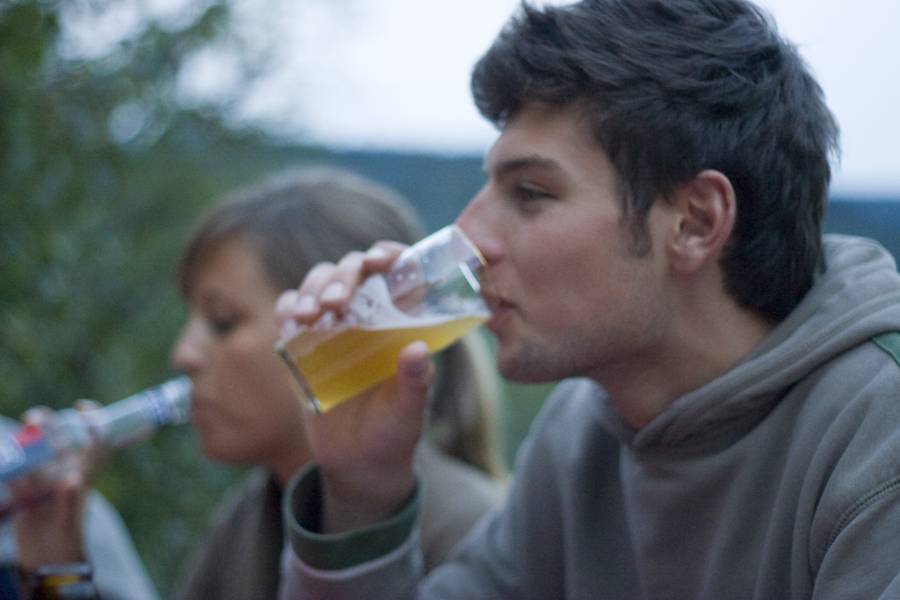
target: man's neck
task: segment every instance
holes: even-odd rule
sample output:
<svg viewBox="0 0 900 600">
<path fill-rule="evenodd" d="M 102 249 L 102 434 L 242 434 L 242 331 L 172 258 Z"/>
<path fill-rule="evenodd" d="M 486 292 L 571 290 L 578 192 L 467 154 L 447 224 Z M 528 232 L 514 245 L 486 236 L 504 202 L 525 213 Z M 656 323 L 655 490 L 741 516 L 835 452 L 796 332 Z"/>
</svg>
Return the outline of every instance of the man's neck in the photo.
<svg viewBox="0 0 900 600">
<path fill-rule="evenodd" d="M 607 373 L 599 379 L 619 411 L 628 423 L 639 430 L 664 411 L 678 398 L 707 384 L 731 370 L 745 358 L 771 331 L 773 324 L 751 311 L 741 308 L 731 302 L 717 304 L 709 303 L 701 308 L 678 311 L 662 341 L 638 360 L 614 373 Z"/>
</svg>

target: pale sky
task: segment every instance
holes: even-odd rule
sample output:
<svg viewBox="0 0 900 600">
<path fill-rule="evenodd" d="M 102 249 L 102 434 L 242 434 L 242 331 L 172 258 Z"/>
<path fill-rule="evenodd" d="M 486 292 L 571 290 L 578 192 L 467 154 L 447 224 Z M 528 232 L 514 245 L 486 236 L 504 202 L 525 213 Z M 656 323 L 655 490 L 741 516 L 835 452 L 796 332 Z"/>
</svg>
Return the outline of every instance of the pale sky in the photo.
<svg viewBox="0 0 900 600">
<path fill-rule="evenodd" d="M 363 148 L 482 154 L 497 134 L 476 112 L 469 97 L 469 71 L 516 6 L 516 0 L 344 0 L 262 0 L 279 18 L 267 20 L 265 35 L 279 39 L 276 75 L 252 94 L 244 113 L 273 124 L 279 132 L 302 132 L 303 139 L 345 149 Z M 774 16 L 783 34 L 796 43 L 818 77 L 842 129 L 842 161 L 836 171 L 835 188 L 846 191 L 900 195 L 900 45 L 896 31 L 900 21 L 900 2 L 893 0 L 759 0 Z M 253 16 L 254 0 L 246 0 L 251 28 Z"/>
</svg>

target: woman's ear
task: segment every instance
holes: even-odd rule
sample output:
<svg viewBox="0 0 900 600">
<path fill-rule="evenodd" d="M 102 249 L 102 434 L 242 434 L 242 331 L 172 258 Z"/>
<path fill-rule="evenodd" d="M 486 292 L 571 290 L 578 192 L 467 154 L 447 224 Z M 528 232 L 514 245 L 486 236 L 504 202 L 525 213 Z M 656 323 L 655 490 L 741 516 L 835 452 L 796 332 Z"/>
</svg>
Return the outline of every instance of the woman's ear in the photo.
<svg viewBox="0 0 900 600">
<path fill-rule="evenodd" d="M 728 178 L 717 170 L 704 170 L 697 174 L 693 180 L 678 187 L 671 198 L 671 204 L 677 214 L 668 241 L 667 249 L 673 266 L 676 270 L 686 273 L 694 273 L 713 261 L 717 261 L 734 228 L 737 208 L 734 190 Z"/>
</svg>

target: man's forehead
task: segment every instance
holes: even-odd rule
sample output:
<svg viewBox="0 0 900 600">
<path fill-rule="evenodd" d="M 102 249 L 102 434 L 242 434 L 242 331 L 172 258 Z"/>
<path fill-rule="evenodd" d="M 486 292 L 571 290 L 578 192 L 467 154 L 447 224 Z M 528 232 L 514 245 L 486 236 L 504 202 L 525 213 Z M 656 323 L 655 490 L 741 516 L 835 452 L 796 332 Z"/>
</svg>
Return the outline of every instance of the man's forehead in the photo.
<svg viewBox="0 0 900 600">
<path fill-rule="evenodd" d="M 583 122 L 582 113 L 573 107 L 550 107 L 542 105 L 528 105 L 518 112 L 504 127 L 483 161 L 483 170 L 487 173 L 498 174 L 528 168 L 557 171 L 564 170 L 567 163 L 580 162 L 579 156 L 603 151 Z"/>
<path fill-rule="evenodd" d="M 521 154 L 497 155 L 489 153 L 483 164 L 483 169 L 486 173 L 490 173 L 495 176 L 501 176 L 516 171 L 527 169 L 537 169 L 551 171 L 558 171 L 562 170 L 562 166 L 555 158 L 538 153 L 526 153 Z"/>
</svg>

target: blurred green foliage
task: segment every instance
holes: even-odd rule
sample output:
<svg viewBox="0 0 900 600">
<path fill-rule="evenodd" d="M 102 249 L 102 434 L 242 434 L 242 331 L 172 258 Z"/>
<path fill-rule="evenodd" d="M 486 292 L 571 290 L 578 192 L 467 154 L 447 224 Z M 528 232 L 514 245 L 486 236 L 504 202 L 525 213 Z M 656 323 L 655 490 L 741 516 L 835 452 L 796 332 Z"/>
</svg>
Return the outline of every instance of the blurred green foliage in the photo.
<svg viewBox="0 0 900 600">
<path fill-rule="evenodd" d="M 258 131 L 226 125 L 223 115 L 230 99 L 222 98 L 216 106 L 187 108 L 177 102 L 176 79 L 190 52 L 229 34 L 232 12 L 229 0 L 204 0 L 193 18 L 180 20 L 177 26 L 149 19 L 98 56 L 80 56 L 66 40 L 65 20 L 72 10 L 104 12 L 117 0 L 0 0 L 0 307 L 0 414 L 15 417 L 37 403 L 63 409 L 82 396 L 109 403 L 172 376 L 167 354 L 185 316 L 175 285 L 174 272 L 181 243 L 198 214 L 221 194 L 270 172 L 302 161 L 341 160 L 318 149 L 278 144 Z M 163 432 L 148 443 L 113 456 L 96 485 L 119 510 L 162 597 L 169 596 L 192 546 L 201 538 L 213 505 L 242 473 L 240 469 L 217 466 L 203 458 L 188 427 Z M 450 220 L 480 181 L 478 162 L 435 161 L 428 167 L 396 160 L 375 164 L 373 176 L 395 185 L 419 204 L 432 227 Z M 500 415 L 510 458 L 546 389 L 516 389 L 521 409 Z M 422 191 L 424 175 L 440 193 Z"/>
<path fill-rule="evenodd" d="M 187 51 L 212 40 L 228 26 L 229 6 L 225 1 L 212 1 L 191 21 L 175 28 L 150 21 L 103 57 L 87 59 L 65 53 L 61 17 L 74 1 L 0 1 L 0 283 L 0 331 L 4 332 L 0 357 L 0 413 L 14 417 L 33 404 L 67 407 L 79 396 L 110 402 L 169 377 L 168 351 L 185 315 L 174 284 L 174 268 L 181 242 L 194 218 L 212 198 L 269 170 L 317 155 L 314 151 L 268 145 L 257 131 L 228 129 L 214 110 L 184 109 L 174 99 L 174 83 Z M 197 451 L 189 429 L 167 432 L 142 447 L 118 454 L 98 482 L 99 489 L 119 508 L 161 593 L 166 597 L 190 547 L 198 539 L 213 504 L 240 472 L 210 465 Z M 104 2 L 87 3 L 100 11 Z"/>
</svg>

